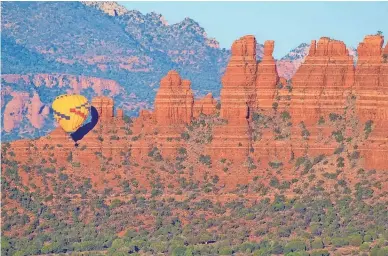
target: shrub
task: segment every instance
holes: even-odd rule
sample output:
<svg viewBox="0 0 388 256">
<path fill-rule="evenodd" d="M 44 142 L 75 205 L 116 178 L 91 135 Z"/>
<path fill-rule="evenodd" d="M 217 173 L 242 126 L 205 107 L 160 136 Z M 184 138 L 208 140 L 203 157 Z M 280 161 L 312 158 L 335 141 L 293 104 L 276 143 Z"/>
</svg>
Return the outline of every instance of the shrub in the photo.
<svg viewBox="0 0 388 256">
<path fill-rule="evenodd" d="M 333 246 L 337 247 L 338 248 L 346 246 L 349 244 L 348 240 L 344 238 L 340 238 L 338 237 L 336 238 L 332 238 L 332 242 Z"/>
<path fill-rule="evenodd" d="M 271 253 L 274 254 L 282 254 L 284 250 L 283 246 L 278 242 L 276 240 L 271 247 Z"/>
<path fill-rule="evenodd" d="M 388 254 L 388 247 L 386 247 L 379 249 L 379 250 L 377 254 L 377 256 L 387 256 Z"/>
<path fill-rule="evenodd" d="M 337 120 L 341 120 L 342 118 L 342 117 L 335 113 L 330 113 L 329 116 L 329 118 L 331 122 L 335 122 Z"/>
<path fill-rule="evenodd" d="M 233 250 L 228 246 L 224 247 L 219 250 L 219 255 L 231 255 L 233 254 Z"/>
<path fill-rule="evenodd" d="M 364 239 L 362 239 L 366 242 L 372 242 L 373 241 L 373 237 L 369 234 L 365 234 L 367 235 L 364 235 Z"/>
<path fill-rule="evenodd" d="M 208 155 L 201 155 L 199 159 L 200 162 L 206 165 L 210 166 L 211 164 L 211 157 Z"/>
<path fill-rule="evenodd" d="M 363 251 L 369 251 L 370 249 L 370 243 L 364 243 L 360 245 L 360 250 Z"/>
<path fill-rule="evenodd" d="M 334 154 L 339 154 L 343 152 L 344 151 L 344 147 L 342 144 L 341 146 L 336 149 L 335 148 Z"/>
<path fill-rule="evenodd" d="M 305 128 L 304 127 L 301 133 L 302 137 L 305 139 L 306 139 L 310 136 L 310 132 Z"/>
<path fill-rule="evenodd" d="M 373 122 L 374 121 L 370 120 L 366 122 L 365 125 L 364 130 L 365 134 L 365 138 L 368 138 L 369 134 L 372 132 L 372 128 Z"/>
<path fill-rule="evenodd" d="M 187 154 L 187 150 L 185 148 L 181 147 L 178 149 L 178 153 L 183 155 Z"/>
<path fill-rule="evenodd" d="M 279 180 L 275 177 L 273 177 L 270 181 L 270 186 L 275 187 L 275 188 L 279 186 Z"/>
<path fill-rule="evenodd" d="M 339 157 L 338 159 L 337 157 L 337 167 L 341 168 L 344 167 L 344 158 L 343 157 Z"/>
<path fill-rule="evenodd" d="M 314 249 L 323 249 L 324 247 L 323 241 L 319 238 L 315 239 L 311 244 L 311 248 Z"/>
<path fill-rule="evenodd" d="M 140 137 L 140 135 L 136 136 L 135 136 L 130 139 L 133 141 L 137 141 Z"/>
<path fill-rule="evenodd" d="M 252 118 L 254 122 L 259 122 L 261 118 L 261 115 L 257 113 L 253 113 Z"/>
<path fill-rule="evenodd" d="M 59 179 L 62 181 L 66 181 L 68 179 L 68 175 L 61 173 L 59 175 Z"/>
<path fill-rule="evenodd" d="M 373 195 L 374 191 L 370 187 L 366 187 L 358 186 L 356 184 L 356 190 L 355 195 L 358 200 L 367 199 L 371 198 Z"/>
<path fill-rule="evenodd" d="M 294 240 L 287 243 L 284 249 L 284 253 L 286 254 L 292 252 L 305 251 L 306 249 L 306 245 L 304 241 L 298 240 Z"/>
<path fill-rule="evenodd" d="M 148 154 L 149 157 L 153 157 L 154 160 L 158 162 L 162 161 L 163 159 L 163 158 L 159 151 L 157 147 L 154 147 Z"/>
<path fill-rule="evenodd" d="M 278 107 L 278 103 L 276 102 L 275 101 L 272 105 L 272 108 L 276 111 Z"/>
<path fill-rule="evenodd" d="M 332 132 L 332 134 L 335 139 L 338 143 L 341 143 L 344 139 L 344 138 L 341 131 L 335 131 L 337 132 Z"/>
<path fill-rule="evenodd" d="M 67 159 L 68 162 L 72 162 L 73 159 L 72 152 L 70 151 L 68 156 Z"/>
<path fill-rule="evenodd" d="M 323 116 L 322 115 L 318 121 L 318 125 L 321 125 L 325 123 L 325 120 Z"/>
<path fill-rule="evenodd" d="M 171 255 L 176 256 L 184 256 L 186 251 L 186 247 L 182 246 L 177 246 L 179 247 L 174 248 Z"/>
<path fill-rule="evenodd" d="M 282 113 L 281 111 L 281 116 L 284 121 L 290 119 L 291 117 L 289 113 L 290 112 L 284 111 Z"/>
<path fill-rule="evenodd" d="M 124 115 L 123 118 L 124 122 L 128 124 L 131 124 L 132 123 L 132 119 L 128 116 Z"/>
<path fill-rule="evenodd" d="M 269 162 L 268 165 L 273 168 L 276 169 L 284 165 L 283 164 L 282 162 Z"/>
<path fill-rule="evenodd" d="M 316 251 L 312 251 L 310 254 L 310 256 L 328 256 L 331 254 L 326 250 L 314 250 Z"/>
<path fill-rule="evenodd" d="M 111 137 L 110 135 L 110 140 L 119 140 L 119 137 L 116 135 L 112 135 Z"/>
<path fill-rule="evenodd" d="M 297 159 L 295 163 L 295 166 L 298 167 L 306 161 L 306 158 L 304 157 L 301 157 L 297 158 Z"/>
<path fill-rule="evenodd" d="M 184 132 L 180 135 L 182 136 L 180 137 L 186 141 L 190 139 L 190 134 L 189 136 L 188 132 Z"/>
</svg>

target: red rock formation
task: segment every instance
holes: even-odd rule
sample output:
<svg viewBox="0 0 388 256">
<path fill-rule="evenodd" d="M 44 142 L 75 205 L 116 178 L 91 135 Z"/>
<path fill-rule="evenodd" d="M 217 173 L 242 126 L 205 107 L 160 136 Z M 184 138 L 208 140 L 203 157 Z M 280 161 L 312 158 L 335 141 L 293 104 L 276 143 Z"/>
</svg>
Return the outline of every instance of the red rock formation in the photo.
<svg viewBox="0 0 388 256">
<path fill-rule="evenodd" d="M 256 52 L 256 40 L 254 36 L 250 35 L 241 38 L 233 43 L 232 48 L 232 55 L 222 79 L 221 100 L 221 117 L 227 120 L 227 125 L 215 127 L 214 131 L 213 140 L 209 148 L 209 154 L 217 159 L 222 158 L 228 158 L 237 161 L 244 161 L 248 154 L 250 142 L 250 138 L 248 122 L 250 118 L 250 113 L 257 107 L 256 94 L 256 75 L 257 71 Z"/>
<path fill-rule="evenodd" d="M 3 120 L 4 126 L 3 125 L 5 132 L 9 132 L 20 124 L 23 118 L 23 112 L 26 107 L 25 104 L 28 100 L 29 96 L 28 93 L 24 93 L 12 92 L 11 95 L 13 97 L 11 101 L 6 105 L 3 115 L 4 115 L 4 122 Z"/>
<path fill-rule="evenodd" d="M 111 122 L 114 116 L 114 111 L 113 106 L 114 108 L 114 103 L 113 99 L 103 96 L 99 96 L 101 97 L 96 97 L 92 99 L 92 106 L 94 106 L 97 110 L 99 114 L 99 121 L 106 122 Z"/>
<path fill-rule="evenodd" d="M 160 126 L 167 125 L 167 126 L 179 124 L 187 124 L 191 122 L 193 114 L 193 106 L 194 100 L 192 91 L 190 87 L 191 83 L 189 80 L 182 80 L 178 73 L 175 71 L 169 71 L 167 75 L 162 79 L 160 83 L 160 87 L 155 99 L 155 109 L 154 113 L 156 120 Z"/>
<path fill-rule="evenodd" d="M 316 45 L 314 40 L 305 61 L 293 79 L 293 90 L 284 87 L 288 81 L 278 77 L 272 55 L 274 43 L 270 41 L 265 42 L 263 61 L 257 66 L 255 52 L 256 40 L 251 36 L 246 36 L 236 41 L 232 48 L 232 56 L 222 80 L 223 86 L 221 94 L 221 117 L 227 120 L 227 124 L 213 123 L 213 141 L 203 152 L 204 145 L 188 144 L 197 139 L 191 137 L 189 143 L 181 138 L 181 133 L 190 122 L 201 113 L 214 114 L 216 102 L 210 94 L 199 100 L 194 101 L 189 81 L 181 79 L 177 72 L 171 71 L 162 80 L 155 102 L 155 112 L 142 110 L 131 126 L 121 122 L 123 113 L 119 110 L 114 118 L 113 100 L 105 97 L 98 97 L 92 100 L 92 104 L 97 108 L 100 114 L 100 126 L 85 136 L 80 145 L 88 146 L 83 152 L 75 149 L 73 141 L 59 128 L 47 137 L 32 141 L 33 146 L 29 146 L 27 140 L 16 143 L 25 156 L 40 153 L 35 148 L 44 148 L 45 144 L 54 145 L 61 161 L 65 162 L 68 151 L 73 149 L 75 161 L 90 163 L 85 172 L 74 172 L 78 175 L 90 176 L 99 186 L 104 187 L 103 178 L 111 182 L 116 174 L 129 174 L 120 164 L 129 158 L 141 166 L 137 169 L 131 166 L 130 176 L 146 180 L 142 164 L 156 162 L 149 155 L 151 149 L 157 147 L 165 158 L 174 159 L 178 147 L 186 147 L 188 154 L 188 161 L 199 173 L 204 166 L 197 164 L 199 154 L 210 154 L 212 158 L 212 172 L 217 173 L 223 183 L 228 178 L 227 184 L 246 184 L 254 175 L 258 176 L 267 173 L 265 169 L 270 168 L 269 162 L 281 161 L 286 168 L 281 170 L 281 174 L 288 178 L 292 176 L 291 170 L 296 158 L 306 155 L 311 158 L 321 154 L 333 155 L 334 150 L 340 146 L 332 137 L 332 131 L 342 128 L 348 149 L 357 144 L 366 167 L 380 169 L 388 168 L 386 160 L 388 153 L 388 136 L 386 126 L 388 119 L 388 64 L 384 62 L 382 46 L 382 37 L 367 37 L 359 47 L 360 56 L 355 75 L 352 59 L 342 42 L 322 37 Z M 374 120 L 373 131 L 367 141 L 361 140 L 350 131 L 352 127 L 343 128 L 335 127 L 328 119 L 328 113 L 338 113 L 351 122 L 356 120 L 352 116 L 353 106 L 347 106 L 346 99 L 350 92 L 356 94 L 357 113 L 362 122 L 370 119 Z M 257 110 L 257 105 L 268 109 L 276 100 L 282 111 L 290 111 L 291 119 L 276 127 L 275 121 L 280 122 L 282 117 L 278 111 L 268 111 L 266 123 L 259 130 L 263 135 L 258 139 L 254 139 L 252 112 Z M 96 172 L 111 156 L 118 164 L 116 169 L 106 173 Z M 248 156 L 257 166 L 257 170 L 248 171 L 245 164 Z M 281 138 L 276 133 L 277 127 L 281 131 L 289 129 L 289 135 Z M 220 164 L 219 158 L 225 158 L 233 161 L 224 165 Z M 326 123 L 317 125 L 320 116 L 325 117 Z M 104 153 L 105 158 L 95 157 L 95 151 Z M 228 166 L 230 173 L 222 173 L 221 168 Z M 283 85 L 282 89 L 275 87 L 277 82 Z M 161 166 L 156 164 L 154 170 L 158 171 Z M 303 133 L 304 129 L 308 131 L 305 139 Z M 353 139 L 352 144 L 348 143 L 347 138 Z M 302 120 L 307 126 L 298 125 Z M 349 107 L 348 112 L 344 114 L 345 107 Z"/>
<path fill-rule="evenodd" d="M 377 99 L 384 95 L 384 91 L 381 91 L 380 79 L 382 64 L 382 48 L 384 40 L 383 36 L 377 35 L 373 36 L 366 36 L 363 42 L 360 43 L 357 49 L 358 53 L 358 60 L 355 75 L 356 76 L 355 87 L 358 97 L 357 103 L 357 108 L 361 121 L 365 122 L 368 120 L 375 120 L 377 117 L 378 101 Z"/>
<path fill-rule="evenodd" d="M 210 149 L 212 155 L 218 158 L 223 157 L 227 157 L 237 161 L 244 162 L 249 153 L 249 149 L 251 146 L 251 133 L 248 123 L 251 119 L 253 112 L 257 110 L 257 107 L 265 109 L 271 108 L 275 97 L 276 85 L 279 79 L 276 68 L 276 64 L 272 55 L 274 48 L 274 41 L 265 41 L 262 60 L 258 65 L 256 61 L 256 41 L 254 37 L 249 35 L 241 38 L 233 43 L 232 48 L 232 55 L 222 80 L 223 86 L 221 92 L 221 117 L 227 120 L 228 124 L 214 129 L 213 141 Z"/>
<path fill-rule="evenodd" d="M 366 36 L 363 41 L 359 45 L 357 50 L 359 56 L 355 73 L 355 93 L 357 96 L 357 113 L 362 124 L 370 120 L 373 121 L 373 130 L 365 144 L 360 147 L 361 152 L 365 159 L 365 162 L 369 167 L 378 169 L 387 168 L 386 156 L 388 155 L 388 132 L 387 128 L 388 118 L 388 64 L 384 55 L 387 50 L 387 46 L 383 50 L 384 37 L 379 35 Z"/>
<path fill-rule="evenodd" d="M 383 54 L 384 55 L 388 55 L 388 43 L 387 43 L 384 49 Z"/>
<path fill-rule="evenodd" d="M 197 118 L 201 113 L 207 115 L 211 115 L 215 113 L 216 112 L 216 108 L 217 102 L 213 97 L 211 93 L 209 93 L 204 97 L 200 99 L 194 101 L 193 113 L 193 117 Z"/>
<path fill-rule="evenodd" d="M 49 113 L 49 107 L 44 105 L 41 101 L 38 94 L 34 93 L 31 98 L 27 92 L 13 91 L 11 87 L 7 86 L 2 89 L 2 106 L 6 105 L 5 106 L 3 116 L 4 120 L 4 124 L 3 128 L 5 132 L 10 132 L 14 129 L 18 128 L 19 126 L 25 118 L 31 123 L 32 127 L 38 129 L 42 127 Z M 4 98 L 7 94 L 13 98 L 5 105 Z M 25 114 L 27 111 L 27 115 Z"/>
<path fill-rule="evenodd" d="M 254 36 L 248 35 L 235 41 L 232 46 L 232 55 L 222 79 L 223 86 L 221 90 L 221 117 L 228 120 L 232 124 L 241 124 L 245 125 L 248 114 L 248 108 L 256 108 L 256 101 L 255 84 L 257 67 L 256 60 L 256 40 Z"/>
<path fill-rule="evenodd" d="M 259 109 L 267 110 L 272 108 L 272 104 L 275 97 L 276 86 L 279 79 L 276 68 L 276 64 L 274 59 L 272 55 L 274 48 L 274 41 L 266 41 L 264 45 L 264 55 L 261 62 L 258 64 L 257 71 L 256 87 L 257 93 L 257 103 Z"/>
<path fill-rule="evenodd" d="M 40 100 L 39 94 L 35 93 L 31 99 L 31 103 L 28 108 L 28 118 L 32 125 L 36 128 L 40 128 L 44 125 L 45 119 L 49 113 L 49 107 L 44 105 Z"/>
<path fill-rule="evenodd" d="M 305 61 L 292 79 L 293 97 L 291 104 L 291 114 L 295 122 L 303 121 L 307 124 L 315 124 L 320 116 L 325 116 L 332 112 L 336 113 L 344 107 L 345 100 L 354 82 L 354 70 L 352 57 L 349 54 L 343 42 L 323 37 L 318 42 L 316 46 L 314 41 L 312 41 L 308 55 Z"/>
<path fill-rule="evenodd" d="M 116 118 L 118 119 L 122 119 L 124 115 L 123 114 L 123 110 L 121 109 L 117 109 Z"/>
</svg>

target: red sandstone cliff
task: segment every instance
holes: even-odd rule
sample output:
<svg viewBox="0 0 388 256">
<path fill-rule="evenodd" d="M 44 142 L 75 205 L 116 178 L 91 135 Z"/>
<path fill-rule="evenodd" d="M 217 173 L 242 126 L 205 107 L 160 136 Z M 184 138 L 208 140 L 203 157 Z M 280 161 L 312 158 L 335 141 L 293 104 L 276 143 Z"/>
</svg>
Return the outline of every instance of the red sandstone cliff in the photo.
<svg viewBox="0 0 388 256">
<path fill-rule="evenodd" d="M 157 121 L 159 125 L 168 125 L 185 124 L 190 123 L 193 115 L 193 108 L 194 100 L 193 93 L 191 89 L 191 82 L 188 80 L 182 80 L 178 73 L 175 71 L 171 71 L 160 81 L 160 87 L 156 96 L 155 101 L 155 109 L 154 114 Z"/>
<path fill-rule="evenodd" d="M 208 94 L 202 98 L 194 101 L 193 112 L 193 117 L 195 118 L 200 116 L 200 114 L 211 115 L 215 114 L 216 110 L 217 102 L 213 97 L 211 93 Z"/>
<path fill-rule="evenodd" d="M 114 184 L 114 175 L 127 175 L 146 182 L 147 178 L 144 173 L 145 168 L 154 168 L 167 179 L 172 179 L 164 168 L 175 168 L 167 165 L 158 165 L 158 161 L 152 159 L 155 147 L 167 160 L 176 160 L 177 149 L 184 148 L 188 151 L 188 165 L 200 173 L 207 169 L 198 163 L 198 156 L 204 154 L 211 155 L 213 173 L 217 173 L 222 181 L 228 180 L 229 184 L 245 184 L 256 175 L 262 175 L 276 163 L 281 162 L 284 168 L 279 172 L 287 178 L 293 177 L 295 159 L 302 156 L 313 158 L 323 154 L 331 156 L 331 161 L 336 161 L 339 156 L 332 154 L 338 147 L 346 145 L 346 150 L 341 154 L 344 158 L 356 149 L 361 152 L 360 166 L 379 169 L 387 168 L 386 156 L 388 155 L 387 132 L 383 124 L 387 124 L 387 73 L 387 65 L 383 56 L 383 38 L 379 36 L 368 36 L 359 47 L 359 59 L 356 69 L 343 42 L 322 37 L 317 44 L 314 40 L 305 61 L 287 88 L 285 78 L 278 77 L 272 55 L 274 44 L 270 41 L 265 42 L 263 62 L 256 63 L 255 49 L 256 42 L 254 36 L 246 36 L 236 41 L 232 48 L 232 57 L 222 80 L 223 86 L 221 94 L 221 116 L 227 123 L 213 123 L 214 129 L 209 129 L 213 138 L 205 147 L 201 141 L 183 139 L 180 134 L 189 130 L 186 126 L 190 125 L 193 132 L 202 133 L 201 127 L 209 124 L 194 125 L 196 118 L 201 118 L 202 114 L 211 114 L 216 112 L 216 103 L 211 95 L 199 100 L 194 100 L 189 81 L 181 79 L 177 72 L 171 71 L 163 78 L 155 102 L 155 112 L 142 110 L 131 126 L 123 122 L 121 110 L 114 114 L 114 102 L 110 98 L 102 97 L 93 99 L 92 103 L 100 113 L 101 118 L 97 127 L 82 140 L 81 146 L 86 145 L 85 151 L 75 151 L 72 161 L 84 163 L 89 162 L 89 166 L 83 165 L 85 171 L 75 174 L 90 177 L 102 188 L 106 184 Z M 13 143 L 19 154 L 23 151 L 26 158 L 39 152 L 46 146 L 55 148 L 60 163 L 65 165 L 67 152 L 74 149 L 74 144 L 63 131 L 57 129 L 47 137 L 32 141 L 20 141 Z M 373 119 L 373 131 L 367 139 L 362 135 L 364 122 Z M 222 169 L 225 165 L 220 164 L 222 157 L 230 161 L 230 173 L 223 173 Z M 108 172 L 96 171 L 105 168 L 108 160 L 117 163 Z M 335 113 L 340 116 L 338 124 L 328 118 L 330 113 Z M 248 171 L 247 158 L 258 167 Z M 333 132 L 340 131 L 343 138 L 339 140 L 333 138 Z M 134 163 L 130 170 L 124 163 L 129 159 Z M 254 111 L 260 114 L 259 121 L 252 118 Z M 347 161 L 346 170 L 354 170 Z M 324 117 L 324 123 L 317 124 L 320 117 Z M 355 97 L 348 97 L 351 93 Z"/>
<path fill-rule="evenodd" d="M 261 62 L 258 64 L 257 71 L 256 88 L 257 100 L 258 108 L 263 109 L 269 109 L 272 107 L 273 99 L 275 98 L 276 86 L 278 82 L 279 78 L 278 76 L 276 64 L 274 59 L 272 55 L 274 50 L 274 41 L 266 41 L 264 45 L 264 55 Z"/>
<path fill-rule="evenodd" d="M 233 43 L 231 51 L 232 51 L 232 55 L 222 79 L 221 100 L 221 117 L 228 120 L 231 123 L 246 123 L 246 120 L 248 112 L 248 108 L 256 108 L 256 101 L 255 84 L 257 68 L 256 57 L 256 40 L 254 36 L 249 35 L 241 38 Z"/>
<path fill-rule="evenodd" d="M 383 50 L 384 37 L 380 35 L 369 35 L 364 38 L 363 42 L 360 43 L 357 49 L 359 56 L 355 72 L 355 82 L 354 87 L 355 95 L 357 95 L 356 110 L 361 123 L 369 122 L 369 120 L 373 121 L 373 130 L 365 144 L 360 147 L 365 156 L 366 163 L 374 168 L 386 168 L 386 158 L 388 154 L 388 131 L 387 127 L 388 121 L 388 64 L 386 58 L 384 58 L 384 53 L 387 49 L 387 45 Z"/>
<path fill-rule="evenodd" d="M 216 159 L 225 158 L 227 157 L 236 162 L 244 162 L 247 158 L 252 147 L 252 133 L 250 123 L 252 120 L 252 114 L 260 108 L 266 110 L 271 109 L 275 96 L 276 86 L 279 80 L 276 68 L 276 63 L 273 57 L 274 41 L 265 41 L 263 49 L 263 56 L 261 62 L 257 64 L 256 57 L 256 40 L 253 36 L 249 35 L 235 41 L 232 46 L 232 55 L 222 79 L 223 86 L 221 90 L 221 117 L 227 121 L 226 125 L 216 127 L 214 130 L 213 141 L 208 148 L 209 153 Z"/>
<path fill-rule="evenodd" d="M 306 60 L 298 70 L 292 79 L 292 84 L 293 96 L 291 106 L 291 114 L 296 122 L 304 121 L 310 124 L 315 124 L 320 116 L 324 116 L 341 110 L 344 106 L 345 100 L 354 82 L 354 73 L 353 60 L 343 42 L 323 37 L 317 43 L 313 40 Z"/>
<path fill-rule="evenodd" d="M 388 86 L 387 83 L 387 74 L 386 63 L 383 63 L 383 50 L 384 36 L 374 35 L 376 36 L 366 36 L 363 42 L 360 43 L 357 49 L 359 56 L 356 68 L 355 75 L 356 79 L 355 84 L 355 89 L 359 98 L 358 99 L 357 110 L 362 121 L 375 120 L 381 125 L 383 124 L 380 122 L 387 119 L 385 111 L 387 106 L 384 102 L 387 100 L 386 96 Z"/>
</svg>

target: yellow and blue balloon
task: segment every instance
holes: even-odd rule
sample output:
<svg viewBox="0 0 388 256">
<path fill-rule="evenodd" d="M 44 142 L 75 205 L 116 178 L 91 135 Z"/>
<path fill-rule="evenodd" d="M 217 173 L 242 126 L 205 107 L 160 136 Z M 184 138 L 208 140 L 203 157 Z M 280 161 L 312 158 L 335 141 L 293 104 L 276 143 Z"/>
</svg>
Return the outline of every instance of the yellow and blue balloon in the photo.
<svg viewBox="0 0 388 256">
<path fill-rule="evenodd" d="M 64 94 L 56 97 L 52 104 L 52 108 L 54 115 L 55 120 L 56 120 L 65 132 L 70 133 L 76 132 L 82 125 L 89 116 L 90 109 L 90 105 L 87 98 L 81 95 L 72 95 Z"/>
<path fill-rule="evenodd" d="M 52 109 L 54 113 L 54 117 L 55 119 L 63 129 L 66 132 L 71 133 L 76 131 L 84 122 L 88 118 L 90 107 L 90 105 L 87 98 L 81 95 L 70 95 L 65 94 L 63 95 L 57 96 L 52 105 Z"/>
</svg>

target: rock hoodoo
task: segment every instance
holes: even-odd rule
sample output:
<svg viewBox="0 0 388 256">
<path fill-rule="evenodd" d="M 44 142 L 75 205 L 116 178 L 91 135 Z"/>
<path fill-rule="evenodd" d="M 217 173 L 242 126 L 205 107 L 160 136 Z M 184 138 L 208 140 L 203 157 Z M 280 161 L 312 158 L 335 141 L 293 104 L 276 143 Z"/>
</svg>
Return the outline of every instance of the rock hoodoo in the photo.
<svg viewBox="0 0 388 256">
<path fill-rule="evenodd" d="M 211 115 L 215 113 L 217 105 L 217 101 L 214 99 L 212 94 L 210 93 L 208 94 L 202 98 L 194 101 L 193 113 L 193 117 L 196 118 L 202 113 L 203 114 L 207 115 Z"/>
<path fill-rule="evenodd" d="M 363 42 L 360 43 L 357 49 L 358 53 L 358 60 L 355 72 L 355 88 L 358 97 L 357 104 L 357 110 L 361 120 L 364 122 L 368 120 L 375 120 L 375 123 L 383 125 L 378 121 L 382 121 L 387 118 L 385 111 L 387 111 L 387 98 L 386 97 L 388 84 L 387 83 L 387 64 L 383 62 L 383 49 L 384 37 L 379 35 L 372 36 L 366 36 Z"/>
<path fill-rule="evenodd" d="M 232 46 L 232 55 L 228 64 L 224 75 L 222 79 L 221 100 L 221 117 L 228 120 L 229 122 L 238 124 L 240 123 L 245 124 L 248 113 L 248 108 L 256 108 L 256 101 L 255 84 L 257 68 L 256 57 L 256 40 L 254 36 L 248 35 L 235 41 Z"/>
<path fill-rule="evenodd" d="M 292 79 L 292 91 L 293 95 L 291 103 L 291 115 L 298 124 L 302 120 L 308 124 L 315 124 L 319 118 L 333 112 L 334 113 L 341 111 L 345 105 L 345 100 L 354 82 L 354 74 L 353 59 L 349 54 L 343 42 L 323 37 L 317 42 L 313 40 L 310 47 L 309 53 L 305 60 Z"/>
<path fill-rule="evenodd" d="M 213 142 L 210 148 L 213 156 L 218 157 L 230 157 L 237 161 L 243 161 L 248 156 L 251 145 L 251 137 L 249 123 L 252 119 L 252 113 L 258 109 L 258 107 L 267 110 L 271 108 L 275 93 L 277 83 L 279 79 L 276 68 L 276 64 L 272 55 L 274 48 L 274 41 L 266 41 L 264 45 L 262 61 L 257 64 L 256 57 L 256 41 L 255 37 L 251 35 L 247 35 L 234 42 L 232 46 L 232 55 L 222 79 L 221 100 L 221 117 L 227 120 L 227 124 L 214 130 Z"/>
<path fill-rule="evenodd" d="M 157 122 L 161 125 L 165 125 L 186 124 L 191 122 L 193 115 L 193 108 L 194 100 L 193 93 L 191 89 L 191 82 L 188 80 L 182 80 L 177 71 L 169 71 L 167 75 L 162 79 L 160 83 L 160 87 L 155 99 L 155 109 L 154 114 Z"/>
<path fill-rule="evenodd" d="M 257 68 L 256 91 L 258 108 L 266 110 L 271 109 L 276 90 L 276 86 L 279 80 L 275 60 L 272 55 L 274 50 L 274 41 L 266 41 L 264 44 L 264 55 L 260 63 L 258 64 Z"/>
<path fill-rule="evenodd" d="M 92 106 L 94 106 L 97 110 L 99 114 L 99 121 L 104 122 L 108 122 L 112 120 L 114 116 L 114 102 L 112 98 L 107 97 L 103 96 L 101 96 L 93 98 L 92 102 Z"/>
<path fill-rule="evenodd" d="M 360 147 L 360 149 L 365 159 L 365 163 L 372 168 L 380 169 L 388 167 L 386 157 L 388 154 L 388 131 L 387 127 L 388 121 L 388 62 L 386 57 L 384 57 L 384 52 L 387 51 L 387 46 L 383 50 L 384 37 L 380 35 L 367 35 L 357 48 L 358 54 L 358 60 L 355 71 L 355 76 L 354 93 L 357 97 L 356 105 L 357 115 L 361 123 L 373 122 L 373 129 L 366 143 Z"/>
</svg>

